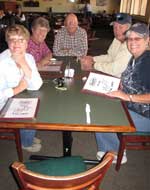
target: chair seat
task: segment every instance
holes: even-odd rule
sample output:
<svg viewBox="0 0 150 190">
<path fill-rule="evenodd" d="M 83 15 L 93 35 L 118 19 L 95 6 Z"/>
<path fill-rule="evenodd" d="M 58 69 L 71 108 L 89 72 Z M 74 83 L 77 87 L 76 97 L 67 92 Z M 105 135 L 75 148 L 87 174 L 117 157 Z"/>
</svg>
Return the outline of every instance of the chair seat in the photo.
<svg viewBox="0 0 150 190">
<path fill-rule="evenodd" d="M 29 162 L 25 163 L 25 164 L 27 168 L 28 169 L 34 172 L 35 172 L 46 175 L 53 176 L 64 176 L 76 174 L 82 172 L 86 170 L 86 166 L 82 158 L 83 157 L 77 156 L 71 156 L 71 157 L 53 158 L 51 158 L 47 160 L 39 161 Z"/>
<path fill-rule="evenodd" d="M 108 152 L 104 157 L 99 164 L 89 169 L 82 172 L 83 168 L 83 166 L 85 166 L 80 163 L 83 162 L 82 158 L 77 156 L 53 159 L 46 160 L 42 161 L 35 161 L 34 163 L 42 162 L 41 167 L 45 166 L 46 170 L 49 167 L 53 167 L 49 169 L 52 170 L 52 169 L 57 170 L 51 175 L 53 176 L 48 175 L 44 175 L 40 173 L 34 172 L 28 169 L 27 168 L 22 162 L 14 162 L 11 167 L 13 171 L 13 173 L 15 177 L 16 178 L 20 188 L 18 189 L 27 190 L 86 190 L 96 190 L 100 189 L 99 187 L 107 171 L 110 167 L 116 153 L 112 152 Z M 65 171 L 67 168 L 71 168 L 73 167 L 74 169 L 76 174 L 74 175 L 60 176 L 55 176 L 54 173 L 65 168 Z M 82 166 L 80 169 L 80 173 L 78 167 Z M 50 164 L 48 163 L 52 161 L 53 162 L 49 165 Z M 73 170 L 72 172 L 68 172 L 70 173 L 74 173 Z M 55 173 L 59 175 L 61 174 L 59 173 Z M 72 164 L 74 166 L 69 166 Z M 78 168 L 78 173 L 76 173 Z M 60 165 L 63 164 L 63 167 Z"/>
</svg>

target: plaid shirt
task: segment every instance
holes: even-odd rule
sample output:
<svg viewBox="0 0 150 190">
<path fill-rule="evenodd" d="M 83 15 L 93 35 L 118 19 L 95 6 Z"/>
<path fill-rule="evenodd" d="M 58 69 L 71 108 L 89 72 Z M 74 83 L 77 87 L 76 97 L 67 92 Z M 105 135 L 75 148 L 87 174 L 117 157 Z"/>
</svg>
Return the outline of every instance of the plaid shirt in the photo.
<svg viewBox="0 0 150 190">
<path fill-rule="evenodd" d="M 57 34 L 56 34 L 54 43 L 53 50 L 54 55 L 59 56 L 76 56 L 80 57 L 81 56 L 85 56 L 87 54 L 88 46 L 87 39 L 87 35 L 86 31 L 82 28 L 78 27 L 74 35 L 70 35 L 65 27 L 64 27 L 60 29 Z"/>
<path fill-rule="evenodd" d="M 43 42 L 39 44 L 35 43 L 31 38 L 28 43 L 28 45 L 27 52 L 31 54 L 34 58 L 36 62 L 38 62 L 43 58 L 49 53 L 51 53 L 51 51 L 48 47 L 45 42 Z"/>
</svg>

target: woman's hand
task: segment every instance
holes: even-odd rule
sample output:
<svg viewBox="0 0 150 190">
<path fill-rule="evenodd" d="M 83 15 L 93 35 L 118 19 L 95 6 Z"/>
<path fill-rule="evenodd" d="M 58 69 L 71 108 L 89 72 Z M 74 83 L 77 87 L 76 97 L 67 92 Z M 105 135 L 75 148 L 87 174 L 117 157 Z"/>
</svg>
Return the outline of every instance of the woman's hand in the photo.
<svg viewBox="0 0 150 190">
<path fill-rule="evenodd" d="M 125 101 L 130 101 L 130 99 L 129 95 L 120 90 L 117 91 L 113 91 L 106 94 L 110 97 L 113 97 L 118 98 Z"/>
<path fill-rule="evenodd" d="M 48 65 L 50 62 L 51 57 L 52 59 L 52 53 L 48 53 L 45 57 L 43 57 L 40 61 L 36 63 L 38 67 L 45 66 L 43 65 Z"/>
<path fill-rule="evenodd" d="M 12 57 L 16 63 L 16 64 L 18 67 L 18 68 L 22 69 L 23 72 L 25 77 L 30 79 L 31 77 L 32 72 L 28 64 L 27 63 L 26 59 L 25 58 L 25 53 L 14 53 L 13 52 Z"/>
<path fill-rule="evenodd" d="M 25 61 L 25 53 L 13 53 L 12 56 L 13 60 L 18 64 L 16 65 L 20 65 L 21 68 L 22 63 L 26 62 Z"/>
<path fill-rule="evenodd" d="M 15 95 L 25 90 L 25 88 L 26 90 L 28 85 L 27 82 L 24 78 L 22 78 L 17 87 L 13 88 L 14 94 Z"/>
</svg>

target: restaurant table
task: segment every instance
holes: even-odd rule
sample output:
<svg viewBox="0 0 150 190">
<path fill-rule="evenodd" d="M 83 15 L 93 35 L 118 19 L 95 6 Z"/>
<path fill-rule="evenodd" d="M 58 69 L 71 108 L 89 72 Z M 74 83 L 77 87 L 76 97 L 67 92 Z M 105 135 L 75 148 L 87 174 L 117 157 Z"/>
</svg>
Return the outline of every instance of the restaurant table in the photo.
<svg viewBox="0 0 150 190">
<path fill-rule="evenodd" d="M 64 86 L 66 87 L 66 90 L 57 89 L 57 85 L 53 79 L 48 79 L 44 80 L 44 83 L 40 90 L 36 91 L 25 91 L 16 96 L 17 97 L 27 98 L 38 97 L 40 100 L 38 109 L 36 117 L 31 120 L 0 120 L 0 128 L 10 128 L 21 129 L 23 128 L 28 129 L 47 130 L 54 131 L 52 130 L 67 132 L 69 133 L 63 133 L 64 140 L 63 144 L 64 156 L 71 154 L 72 138 L 69 131 L 100 132 L 130 132 L 135 131 L 134 126 L 130 117 L 122 102 L 117 99 L 112 99 L 102 96 L 98 96 L 81 92 L 84 84 L 83 79 L 67 78 L 66 77 Z M 91 111 L 90 115 L 91 119 L 91 123 L 87 124 L 86 120 L 86 116 L 85 107 L 87 103 L 90 105 Z"/>
<path fill-rule="evenodd" d="M 84 71 L 82 70 L 80 65 L 79 58 L 78 58 L 74 56 L 55 56 L 56 60 L 57 60 L 56 63 L 60 61 L 64 62 L 63 63 L 61 67 L 61 70 L 58 72 L 57 70 L 56 72 L 52 71 L 51 72 L 47 71 L 39 71 L 43 79 L 55 78 L 64 77 L 64 72 L 66 68 L 67 67 L 71 68 L 75 70 L 75 73 L 74 78 L 78 79 L 82 79 L 81 78 L 88 75 L 89 73 L 89 71 Z M 53 64 L 52 63 L 52 67 L 56 67 L 54 66 L 56 65 L 57 68 L 57 64 Z"/>
</svg>

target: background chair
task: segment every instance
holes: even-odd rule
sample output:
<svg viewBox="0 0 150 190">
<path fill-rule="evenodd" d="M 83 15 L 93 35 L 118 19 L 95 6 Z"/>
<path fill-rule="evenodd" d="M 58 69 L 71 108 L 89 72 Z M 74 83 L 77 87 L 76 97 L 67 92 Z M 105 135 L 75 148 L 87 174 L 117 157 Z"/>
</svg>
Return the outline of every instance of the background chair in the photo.
<svg viewBox="0 0 150 190">
<path fill-rule="evenodd" d="M 4 128 L 6 129 L 0 129 L 0 139 L 3 140 L 14 140 L 16 145 L 17 152 L 19 161 L 23 161 L 23 156 L 21 144 L 20 134 L 19 129 L 8 129 Z"/>
<path fill-rule="evenodd" d="M 120 144 L 118 154 L 116 166 L 116 167 L 117 172 L 120 168 L 121 162 L 123 155 L 125 149 L 136 150 L 150 150 L 150 132 L 136 132 L 132 133 L 118 133 L 118 137 L 120 141 Z"/>
<path fill-rule="evenodd" d="M 36 163 L 40 164 L 41 168 L 49 168 L 49 172 L 47 170 L 46 173 L 47 175 L 31 171 L 32 170 L 30 170 L 26 168 L 31 168 L 33 169 L 30 163 L 24 164 L 20 162 L 14 162 L 12 165 L 13 172 L 18 182 L 21 189 L 22 190 L 54 190 L 59 189 L 59 190 L 63 189 L 68 190 L 77 190 L 86 189 L 84 188 L 91 190 L 98 190 L 101 182 L 103 178 L 109 167 L 110 167 L 114 157 L 114 153 L 108 152 L 104 157 L 102 161 L 96 166 L 88 170 L 84 171 L 84 163 L 82 158 L 80 157 L 71 157 L 57 158 L 57 160 L 55 164 L 54 161 L 51 165 L 52 168 L 49 167 L 48 163 L 52 161 L 52 159 L 43 161 L 33 162 L 33 165 L 36 165 Z M 71 172 L 67 171 L 68 175 L 63 176 L 62 169 L 62 164 L 65 169 L 65 171 L 71 168 Z M 55 177 L 54 173 L 55 172 L 60 175 Z M 78 172 L 74 171 L 72 170 L 74 169 L 76 170 L 77 167 Z M 80 164 L 82 169 L 79 169 Z M 48 175 L 48 173 L 51 173 L 52 171 L 52 174 Z M 36 167 L 34 167 L 34 170 L 36 170 Z M 44 170 L 41 172 L 44 173 Z M 64 160 L 66 160 L 66 164 L 65 162 Z"/>
</svg>

